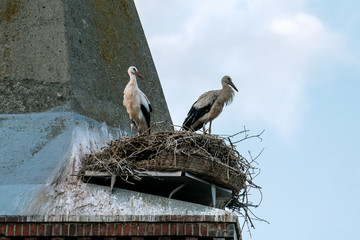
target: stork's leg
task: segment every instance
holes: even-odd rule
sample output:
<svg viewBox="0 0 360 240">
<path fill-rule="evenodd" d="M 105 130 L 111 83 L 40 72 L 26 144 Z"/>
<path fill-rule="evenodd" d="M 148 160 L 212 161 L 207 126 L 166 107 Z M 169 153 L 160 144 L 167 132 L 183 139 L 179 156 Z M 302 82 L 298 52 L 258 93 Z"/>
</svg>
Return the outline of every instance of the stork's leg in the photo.
<svg viewBox="0 0 360 240">
<path fill-rule="evenodd" d="M 212 121 L 210 121 L 209 130 L 209 135 L 211 135 L 211 127 Z"/>
<path fill-rule="evenodd" d="M 133 132 L 133 126 L 134 126 L 133 122 L 131 122 L 131 132 Z"/>
<path fill-rule="evenodd" d="M 206 123 L 204 123 L 203 126 L 203 134 L 205 135 L 206 134 L 206 130 L 205 127 Z"/>
</svg>

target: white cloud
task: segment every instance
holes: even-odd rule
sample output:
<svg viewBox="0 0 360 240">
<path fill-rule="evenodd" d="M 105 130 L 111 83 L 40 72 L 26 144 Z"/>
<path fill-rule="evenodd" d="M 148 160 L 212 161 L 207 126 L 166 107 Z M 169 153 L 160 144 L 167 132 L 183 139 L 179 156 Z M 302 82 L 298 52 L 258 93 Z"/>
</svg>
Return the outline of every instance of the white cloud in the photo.
<svg viewBox="0 0 360 240">
<path fill-rule="evenodd" d="M 318 18 L 314 16 L 301 12 L 293 16 L 287 17 L 283 17 L 275 19 L 270 23 L 270 30 L 275 34 L 282 38 L 282 40 L 290 44 L 294 47 L 297 46 L 310 52 L 311 52 L 328 48 L 333 44 L 334 44 L 337 39 L 336 35 L 328 31 Z"/>
<path fill-rule="evenodd" d="M 340 37 L 328 30 L 318 18 L 302 10 L 303 0 L 293 1 L 277 0 L 267 1 L 258 0 L 244 1 L 213 1 L 182 1 L 174 6 L 166 3 L 167 1 L 156 1 L 161 12 L 165 12 L 165 17 L 156 16 L 162 20 L 160 25 L 154 25 L 152 19 L 154 14 L 160 14 L 147 10 L 141 5 L 148 1 L 137 0 L 136 3 L 160 77 L 174 123 L 181 124 L 191 105 L 200 94 L 208 90 L 220 88 L 220 80 L 223 75 L 227 74 L 232 77 L 239 90 L 232 105 L 217 120 L 218 124 L 226 126 L 230 119 L 238 123 L 239 127 L 253 121 L 261 121 L 275 128 L 278 133 L 285 135 L 290 134 L 298 128 L 306 105 L 304 90 L 308 83 L 307 75 L 309 70 L 309 62 L 326 52 L 333 51 L 340 45 Z M 169 21 L 166 16 L 172 13 L 176 14 L 180 12 L 185 13 L 182 17 Z M 163 24 L 167 25 L 166 30 L 160 31 Z"/>
</svg>

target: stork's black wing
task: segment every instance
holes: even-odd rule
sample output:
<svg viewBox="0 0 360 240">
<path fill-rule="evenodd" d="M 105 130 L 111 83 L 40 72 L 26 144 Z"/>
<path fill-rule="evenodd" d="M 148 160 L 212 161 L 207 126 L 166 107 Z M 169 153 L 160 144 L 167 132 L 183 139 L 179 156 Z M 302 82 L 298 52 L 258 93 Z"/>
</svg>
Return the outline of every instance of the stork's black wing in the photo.
<svg viewBox="0 0 360 240">
<path fill-rule="evenodd" d="M 185 130 L 196 131 L 200 129 L 202 127 L 203 123 L 201 123 L 196 126 L 191 127 L 194 123 L 208 112 L 210 111 L 212 104 L 210 104 L 200 108 L 195 107 L 196 103 L 196 101 L 192 106 L 185 120 L 184 119 L 183 127 Z"/>
<path fill-rule="evenodd" d="M 140 105 L 141 112 L 142 112 L 145 118 L 147 124 L 147 128 L 150 128 L 150 114 L 152 111 L 152 107 L 150 103 L 150 102 L 145 94 L 139 89 Z M 149 132 L 150 134 L 150 129 Z"/>
<path fill-rule="evenodd" d="M 143 114 L 145 118 L 147 123 L 147 127 L 150 128 L 150 112 L 152 111 L 151 106 L 152 105 L 149 105 L 150 111 L 144 106 L 146 105 L 140 104 L 141 110 L 141 111 Z"/>
</svg>

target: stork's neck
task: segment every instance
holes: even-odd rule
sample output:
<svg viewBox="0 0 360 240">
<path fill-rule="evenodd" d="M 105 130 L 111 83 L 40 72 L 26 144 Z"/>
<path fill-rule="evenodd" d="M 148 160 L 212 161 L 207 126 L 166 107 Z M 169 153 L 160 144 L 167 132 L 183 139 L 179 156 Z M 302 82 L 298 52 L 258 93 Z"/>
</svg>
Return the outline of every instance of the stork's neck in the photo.
<svg viewBox="0 0 360 240">
<path fill-rule="evenodd" d="M 225 105 L 230 104 L 232 102 L 234 94 L 234 90 L 227 84 L 225 83 L 224 82 L 223 87 L 220 91 L 223 93 L 220 94 L 221 100 L 221 101 L 225 103 Z"/>
<path fill-rule="evenodd" d="M 136 76 L 135 74 L 130 74 L 130 83 L 137 85 L 137 81 Z"/>
</svg>

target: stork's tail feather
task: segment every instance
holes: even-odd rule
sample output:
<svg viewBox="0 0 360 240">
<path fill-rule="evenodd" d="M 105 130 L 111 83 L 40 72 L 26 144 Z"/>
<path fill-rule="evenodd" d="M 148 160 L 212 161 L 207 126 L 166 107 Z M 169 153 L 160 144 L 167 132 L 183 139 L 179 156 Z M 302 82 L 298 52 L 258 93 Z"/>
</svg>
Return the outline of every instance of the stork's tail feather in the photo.
<svg viewBox="0 0 360 240">
<path fill-rule="evenodd" d="M 182 126 L 183 129 L 187 131 L 193 131 L 191 132 L 195 131 L 191 128 L 191 121 L 188 121 L 191 119 L 187 118 L 186 118 Z"/>
</svg>

